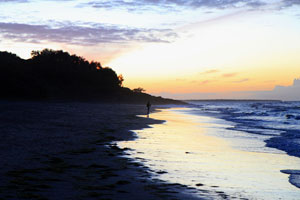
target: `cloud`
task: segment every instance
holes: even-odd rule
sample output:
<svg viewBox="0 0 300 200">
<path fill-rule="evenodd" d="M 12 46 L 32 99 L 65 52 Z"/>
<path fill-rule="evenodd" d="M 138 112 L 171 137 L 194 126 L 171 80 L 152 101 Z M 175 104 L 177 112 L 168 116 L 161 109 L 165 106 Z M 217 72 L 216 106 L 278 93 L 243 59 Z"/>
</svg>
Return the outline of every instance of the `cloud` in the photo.
<svg viewBox="0 0 300 200">
<path fill-rule="evenodd" d="M 200 84 L 202 85 L 212 82 L 212 80 L 203 80 L 205 81 L 201 81 Z"/>
<path fill-rule="evenodd" d="M 209 1 L 205 0 L 201 0 L 199 1 L 188 1 L 190 5 L 190 6 L 197 7 L 202 7 L 215 8 L 222 9 L 230 7 L 259 7 L 265 5 L 265 3 L 261 1 L 257 0 L 211 0 Z M 181 2 L 186 2 L 182 0 Z"/>
<path fill-rule="evenodd" d="M 94 45 L 102 43 L 124 43 L 132 41 L 145 42 L 151 42 L 164 43 L 169 42 L 178 36 L 171 30 L 169 29 L 153 29 L 135 28 L 125 27 L 103 24 L 92 24 L 90 23 L 83 26 L 79 25 L 75 25 L 71 23 L 61 23 L 56 26 L 44 25 L 36 25 L 13 23 L 6 23 L 0 22 L 0 37 L 14 41 L 34 43 L 51 42 L 63 43 L 81 45 Z"/>
<path fill-rule="evenodd" d="M 216 69 L 211 69 L 213 70 L 209 70 L 199 73 L 202 74 L 211 74 L 220 72 L 220 71 Z"/>
<path fill-rule="evenodd" d="M 213 8 L 220 8 L 222 9 L 228 7 L 241 7 L 245 6 L 252 7 L 257 7 L 267 4 L 260 0 L 203 0 L 130 0 L 132 1 L 124 0 L 91 0 L 79 5 L 91 6 L 97 8 L 114 8 L 121 7 L 126 8 L 139 9 L 142 7 L 148 8 L 153 7 L 160 7 L 171 8 L 177 6 L 177 7 L 196 8 L 202 7 Z M 0 0 L 0 3 L 17 2 L 33 2 L 33 0 Z M 67 1 L 72 2 L 79 2 L 75 0 L 48 0 L 46 1 L 61 2 Z M 298 1 L 296 0 L 290 0 L 290 3 Z"/>
<path fill-rule="evenodd" d="M 178 81 L 186 81 L 186 79 L 178 78 L 174 80 Z"/>
<path fill-rule="evenodd" d="M 256 98 L 272 99 L 289 100 L 300 100 L 300 79 L 295 79 L 292 85 L 288 86 L 276 86 L 273 90 L 269 91 L 262 91 L 252 92 L 252 96 Z"/>
<path fill-rule="evenodd" d="M 10 3 L 14 2 L 19 3 L 26 3 L 30 1 L 28 0 L 0 0 L 0 3 Z"/>
<path fill-rule="evenodd" d="M 282 1 L 284 5 L 284 6 L 288 7 L 296 5 L 300 5 L 300 1 L 298 0 L 284 0 Z"/>
<path fill-rule="evenodd" d="M 249 79 L 247 78 L 239 80 L 236 81 L 233 81 L 233 83 L 240 83 L 249 81 Z"/>
<path fill-rule="evenodd" d="M 147 10 L 152 11 L 162 11 L 160 10 L 176 11 L 180 9 L 194 9 L 201 8 L 216 9 L 239 8 L 250 8 L 252 9 L 263 8 L 267 6 L 276 4 L 282 9 L 296 5 L 300 5 L 300 0 L 279 0 L 275 1 L 263 0 L 129 0 L 92 0 L 88 1 L 66 0 L 48 0 L 46 1 L 59 2 L 73 2 L 79 7 L 90 7 L 104 9 L 125 9 L 129 11 L 134 11 L 138 12 Z M 19 3 L 36 2 L 31 0 L 0 0 L 0 3 Z M 35 0 L 40 1 L 42 0 Z"/>
<path fill-rule="evenodd" d="M 226 73 L 228 74 L 223 74 L 222 77 L 225 78 L 233 77 L 237 75 L 237 73 Z"/>
<path fill-rule="evenodd" d="M 200 93 L 168 93 L 166 92 L 152 94 L 154 95 L 161 96 L 167 98 L 180 99 L 184 100 L 191 99 L 249 99 L 272 100 L 279 100 L 296 101 L 300 101 L 300 79 L 295 79 L 293 85 L 287 86 L 276 86 L 273 90 L 267 91 L 246 91 L 224 92 L 220 92 L 204 93 L 198 92 Z"/>
<path fill-rule="evenodd" d="M 118 9 L 123 8 L 131 11 L 150 10 L 150 8 L 153 12 L 153 8 L 162 9 L 175 10 L 179 8 L 191 9 L 204 8 L 222 9 L 229 8 L 237 8 L 244 7 L 255 8 L 260 7 L 265 5 L 266 3 L 259 0 L 135 0 L 131 1 L 119 0 L 95 0 L 85 3 L 81 4 L 81 6 L 90 6 L 96 8 L 114 9 Z"/>
</svg>

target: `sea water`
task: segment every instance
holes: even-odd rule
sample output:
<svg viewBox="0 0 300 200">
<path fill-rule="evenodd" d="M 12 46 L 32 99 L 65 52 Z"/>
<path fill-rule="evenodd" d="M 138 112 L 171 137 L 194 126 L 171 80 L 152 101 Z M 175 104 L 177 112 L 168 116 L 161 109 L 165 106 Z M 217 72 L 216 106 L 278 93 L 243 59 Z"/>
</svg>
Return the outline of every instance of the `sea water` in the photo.
<svg viewBox="0 0 300 200">
<path fill-rule="evenodd" d="M 299 179 L 300 161 L 299 154 L 300 102 L 250 101 L 192 101 L 188 107 L 180 108 L 164 109 L 160 112 L 152 114 L 153 118 L 167 121 L 163 124 L 157 124 L 147 129 L 135 131 L 138 137 L 135 141 L 119 142 L 120 146 L 135 149 L 131 153 L 131 158 L 143 159 L 145 165 L 149 167 L 154 176 L 169 182 L 183 184 L 197 189 L 195 195 L 203 196 L 207 199 L 221 199 L 227 196 L 219 194 L 225 194 L 232 198 L 263 199 L 300 199 Z"/>
</svg>

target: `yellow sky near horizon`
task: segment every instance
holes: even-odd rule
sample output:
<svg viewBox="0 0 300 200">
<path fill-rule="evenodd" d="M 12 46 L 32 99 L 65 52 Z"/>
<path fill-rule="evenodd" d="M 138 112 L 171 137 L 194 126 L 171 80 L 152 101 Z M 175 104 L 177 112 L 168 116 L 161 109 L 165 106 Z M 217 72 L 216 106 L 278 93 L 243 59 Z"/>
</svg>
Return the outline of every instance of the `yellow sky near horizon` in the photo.
<svg viewBox="0 0 300 200">
<path fill-rule="evenodd" d="M 108 64 L 113 67 L 118 65 L 117 70 L 125 75 L 125 86 L 132 88 L 137 87 L 142 87 L 151 93 L 167 92 L 176 93 L 211 92 L 271 90 L 277 85 L 291 85 L 294 79 L 300 77 L 300 41 L 299 37 L 300 31 L 300 27 L 295 25 L 296 21 L 290 20 L 289 18 L 271 14 L 267 15 L 262 12 L 251 12 L 229 16 L 224 19 L 205 23 L 196 23 L 188 29 L 184 30 L 182 38 L 170 44 L 152 44 L 138 48 L 128 53 L 113 60 Z M 214 69 L 215 73 L 206 73 Z"/>
</svg>

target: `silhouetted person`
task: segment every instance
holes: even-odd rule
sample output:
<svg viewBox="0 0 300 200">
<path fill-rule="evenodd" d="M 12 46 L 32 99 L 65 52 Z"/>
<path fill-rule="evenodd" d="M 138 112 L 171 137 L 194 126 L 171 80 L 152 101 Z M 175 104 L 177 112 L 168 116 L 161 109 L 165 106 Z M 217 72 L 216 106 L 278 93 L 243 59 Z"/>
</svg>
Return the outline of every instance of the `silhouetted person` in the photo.
<svg viewBox="0 0 300 200">
<path fill-rule="evenodd" d="M 151 105 L 150 101 L 149 100 L 146 105 L 147 107 L 147 117 L 149 118 L 150 111 Z"/>
</svg>

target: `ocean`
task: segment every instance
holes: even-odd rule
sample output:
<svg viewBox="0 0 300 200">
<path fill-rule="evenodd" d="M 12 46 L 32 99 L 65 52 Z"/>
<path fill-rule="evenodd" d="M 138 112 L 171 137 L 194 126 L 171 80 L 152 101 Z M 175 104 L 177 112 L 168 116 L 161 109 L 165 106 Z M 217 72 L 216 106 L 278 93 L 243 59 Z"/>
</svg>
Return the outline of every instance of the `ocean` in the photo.
<svg viewBox="0 0 300 200">
<path fill-rule="evenodd" d="M 231 129 L 264 136 L 270 136 L 270 139 L 266 140 L 266 146 L 276 148 L 285 151 L 290 155 L 300 157 L 300 102 L 268 101 L 191 101 L 189 102 L 195 106 L 191 113 L 196 114 L 201 114 L 205 113 L 235 123 Z"/>
<path fill-rule="evenodd" d="M 148 168 L 153 177 L 172 183 L 179 183 L 188 187 L 192 196 L 196 196 L 206 199 L 222 199 L 226 198 L 249 199 L 300 199 L 300 102 L 266 101 L 223 101 L 189 101 L 190 105 L 183 107 L 175 107 L 164 109 L 150 115 L 153 119 L 165 120 L 164 124 L 157 124 L 142 130 L 134 131 L 137 137 L 134 141 L 119 142 L 118 146 L 130 148 L 129 157 L 141 161 Z"/>
</svg>

